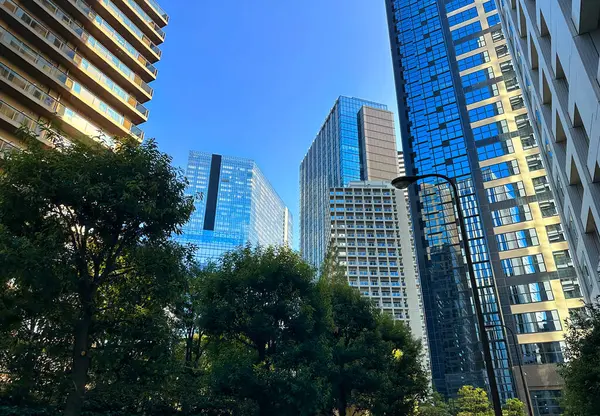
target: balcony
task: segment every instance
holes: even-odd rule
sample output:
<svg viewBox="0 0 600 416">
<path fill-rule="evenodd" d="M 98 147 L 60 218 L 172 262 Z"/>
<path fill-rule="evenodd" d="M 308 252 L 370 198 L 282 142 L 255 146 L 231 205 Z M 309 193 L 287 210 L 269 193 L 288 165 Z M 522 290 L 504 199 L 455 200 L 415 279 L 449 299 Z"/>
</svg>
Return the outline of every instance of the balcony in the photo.
<svg viewBox="0 0 600 416">
<path fill-rule="evenodd" d="M 130 118 L 137 124 L 147 121 L 148 110 L 133 97 L 82 56 L 28 14 L 11 0 L 0 0 L 0 10 L 13 12 L 9 15 L 22 24 L 22 31 L 27 30 L 26 37 L 54 58 L 61 62 L 73 72 L 78 74 L 82 80 L 87 80 L 86 85 L 93 89 L 95 93 L 100 95 L 112 105 L 127 113 Z M 15 37 L 13 44 L 19 43 L 23 45 L 20 49 L 29 50 L 31 55 L 39 55 Z M 50 66 L 55 66 L 43 58 Z"/>
<path fill-rule="evenodd" d="M 38 111 L 50 120 L 56 117 L 68 124 L 60 127 L 66 132 L 71 135 L 83 134 L 89 136 L 96 136 L 101 135 L 102 129 L 91 123 L 87 119 L 46 93 L 23 77 L 4 65 L 0 64 L 0 81 L 12 89 L 17 100 L 25 97 L 29 100 L 27 104 L 33 104 Z M 36 61 L 30 61 L 39 71 L 43 71 L 57 83 L 61 83 L 65 90 L 72 92 L 80 98 L 82 102 L 95 109 L 95 111 L 111 121 L 109 133 L 116 135 L 134 135 L 139 141 L 143 140 L 143 132 L 126 119 L 120 116 L 76 82 L 56 68 L 41 60 L 38 54 Z M 19 46 L 19 41 L 7 32 L 0 29 L 0 44 L 5 45 L 8 38 L 12 47 Z M 36 133 L 40 132 L 35 128 L 38 122 L 34 121 L 35 125 L 25 125 Z M 36 55 L 27 55 L 34 60 Z M 31 52 L 24 49 L 23 52 Z M 115 131 L 117 124 L 119 129 Z"/>
<path fill-rule="evenodd" d="M 153 18 L 144 11 L 142 7 L 133 0 L 113 0 L 114 2 L 125 15 L 156 44 L 164 42 L 166 35 L 159 25 L 156 24 Z"/>
<path fill-rule="evenodd" d="M 155 22 L 158 22 L 159 26 L 163 27 L 167 25 L 169 21 L 169 16 L 160 6 L 155 0 L 135 0 L 140 6 L 143 9 L 152 17 Z"/>
<path fill-rule="evenodd" d="M 115 3 L 111 0 L 95 0 L 93 3 L 95 12 L 110 24 L 114 28 L 118 30 L 121 35 L 148 59 L 153 62 L 160 60 L 162 53 L 155 43 L 127 17 Z"/>
<path fill-rule="evenodd" d="M 71 42 L 76 45 L 78 49 L 86 51 L 86 57 L 92 61 L 92 63 L 113 79 L 118 80 L 123 80 L 122 84 L 126 84 L 130 85 L 136 99 L 142 102 L 146 102 L 152 98 L 153 94 L 152 88 L 138 75 L 104 46 L 101 42 L 97 40 L 76 21 L 61 9 L 51 0 L 32 0 L 30 7 L 34 10 L 40 18 L 46 21 L 49 26 L 56 29 L 59 33 Z M 140 65 L 136 60 L 135 66 Z"/>
<path fill-rule="evenodd" d="M 2 156 L 16 151 L 20 151 L 20 148 L 19 148 L 0 136 L 0 157 L 4 157 Z"/>
<path fill-rule="evenodd" d="M 117 31 L 91 8 L 88 4 L 81 0 L 54 0 L 55 3 L 74 16 L 76 20 L 82 24 L 84 28 L 88 31 L 105 45 L 119 52 L 119 58 L 123 60 L 130 68 L 139 67 L 141 70 L 139 74 L 145 82 L 150 82 L 155 80 L 158 71 L 147 58 L 143 55 Z"/>
</svg>

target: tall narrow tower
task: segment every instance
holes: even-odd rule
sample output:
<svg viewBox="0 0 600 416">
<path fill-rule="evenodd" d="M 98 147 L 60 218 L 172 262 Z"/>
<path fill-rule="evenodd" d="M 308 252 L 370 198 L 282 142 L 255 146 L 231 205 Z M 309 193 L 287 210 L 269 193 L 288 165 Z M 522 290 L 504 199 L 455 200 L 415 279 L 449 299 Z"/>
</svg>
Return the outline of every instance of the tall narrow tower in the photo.
<svg viewBox="0 0 600 416">
<path fill-rule="evenodd" d="M 386 0 L 406 170 L 407 175 L 438 173 L 454 178 L 459 186 L 469 241 L 460 241 L 454 208 L 447 185 L 436 180 L 425 181 L 409 190 L 419 268 L 430 344 L 434 388 L 451 397 L 465 384 L 486 387 L 487 382 L 462 248 L 464 243 L 470 245 L 485 318 L 488 323 L 500 393 L 503 398 L 524 397 L 523 386 L 517 383 L 513 374 L 518 354 L 528 363 L 527 376 L 531 396 L 542 390 L 561 390 L 555 363 L 563 360 L 564 332 L 563 324 L 571 308 L 581 307 L 581 293 L 538 145 L 529 120 L 494 0 Z M 515 344 L 500 325 L 507 325 L 518 334 Z"/>
</svg>

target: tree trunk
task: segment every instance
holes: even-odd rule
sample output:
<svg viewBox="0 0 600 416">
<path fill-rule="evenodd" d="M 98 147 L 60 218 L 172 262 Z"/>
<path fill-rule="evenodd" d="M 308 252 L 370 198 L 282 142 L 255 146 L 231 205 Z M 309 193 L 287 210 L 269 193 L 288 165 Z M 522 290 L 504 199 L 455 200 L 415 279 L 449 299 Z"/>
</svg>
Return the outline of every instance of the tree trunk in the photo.
<svg viewBox="0 0 600 416">
<path fill-rule="evenodd" d="M 83 402 L 91 360 L 89 353 L 90 345 L 90 331 L 92 320 L 91 308 L 84 308 L 83 316 L 78 323 L 75 329 L 74 340 L 74 345 L 72 363 L 72 386 L 67 398 L 64 416 L 79 416 L 82 410 Z"/>
<path fill-rule="evenodd" d="M 340 397 L 338 403 L 339 403 L 338 408 L 338 410 L 339 416 L 346 416 L 347 414 L 347 402 L 346 395 L 342 387 L 342 391 L 340 393 Z"/>
</svg>

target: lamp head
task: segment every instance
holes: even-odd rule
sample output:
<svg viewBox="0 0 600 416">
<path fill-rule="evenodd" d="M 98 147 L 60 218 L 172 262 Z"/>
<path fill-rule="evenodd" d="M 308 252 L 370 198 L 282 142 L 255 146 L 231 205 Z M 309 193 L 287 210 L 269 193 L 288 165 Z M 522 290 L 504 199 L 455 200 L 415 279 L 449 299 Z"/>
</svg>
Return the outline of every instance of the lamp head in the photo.
<svg viewBox="0 0 600 416">
<path fill-rule="evenodd" d="M 395 188 L 400 189 L 405 189 L 409 187 L 412 184 L 419 180 L 419 176 L 402 176 L 404 177 L 399 177 L 393 180 L 392 179 L 392 184 Z"/>
</svg>

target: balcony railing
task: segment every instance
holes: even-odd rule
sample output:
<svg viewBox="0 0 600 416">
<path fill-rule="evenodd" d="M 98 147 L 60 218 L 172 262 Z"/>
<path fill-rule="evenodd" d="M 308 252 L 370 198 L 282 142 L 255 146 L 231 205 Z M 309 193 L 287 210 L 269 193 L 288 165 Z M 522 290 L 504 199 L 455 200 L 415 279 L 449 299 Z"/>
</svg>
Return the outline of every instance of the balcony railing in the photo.
<svg viewBox="0 0 600 416">
<path fill-rule="evenodd" d="M 67 43 L 47 29 L 34 19 L 11 0 L 0 0 L 0 5 L 12 11 L 14 15 L 53 45 L 75 64 L 100 84 L 134 108 L 147 118 L 148 111 L 145 107 L 138 103 L 136 99 L 120 87 L 86 59 L 73 49 L 67 45 Z M 28 49 L 31 55 L 35 55 L 39 56 L 39 54 L 17 39 L 4 29 L 7 36 L 11 36 L 15 39 L 12 43 L 21 43 L 20 49 Z M 64 83 L 63 79 L 66 75 L 61 72 L 60 79 Z M 43 58 L 48 66 L 54 66 Z M 0 33 L 4 30 L 0 25 Z"/>
<path fill-rule="evenodd" d="M 20 149 L 1 137 L 0 138 L 0 157 L 1 157 L 6 154 L 18 151 L 20 151 Z"/>
<path fill-rule="evenodd" d="M 41 126 L 32 118 L 1 100 L 0 101 L 0 117 L 10 120 L 17 127 L 23 126 L 37 134 L 41 133 Z"/>
<path fill-rule="evenodd" d="M 89 20 L 93 23 L 108 36 L 112 38 L 115 43 L 125 49 L 132 58 L 137 61 L 156 77 L 158 71 L 139 51 L 128 42 L 113 28 L 92 9 L 88 4 L 81 0 L 70 0 L 81 12 L 87 16 Z"/>
<path fill-rule="evenodd" d="M 6 45 L 48 75 L 55 81 L 61 84 L 82 100 L 114 122 L 129 131 L 137 137 L 143 140 L 143 134 L 140 129 L 135 126 L 122 115 L 117 112 L 93 94 L 79 83 L 54 66 L 48 61 L 0 26 L 0 42 Z M 22 77 L 6 67 L 4 67 L 11 76 L 5 78 L 14 82 L 14 80 L 19 80 L 18 86 L 27 85 L 29 88 L 36 87 Z"/>
<path fill-rule="evenodd" d="M 146 0 L 146 1 L 159 15 L 163 17 L 164 20 L 168 22 L 169 21 L 169 17 L 168 15 L 160 6 L 155 0 Z"/>
<path fill-rule="evenodd" d="M 125 0 L 130 6 L 138 15 L 141 19 L 147 23 L 158 35 L 164 41 L 166 34 L 154 21 L 134 0 Z"/>
<path fill-rule="evenodd" d="M 112 1 L 108 0 L 100 0 L 105 6 L 109 12 L 126 26 L 130 29 L 131 32 L 135 34 L 136 37 L 149 48 L 150 48 L 159 58 L 162 54 L 161 50 L 124 14 Z"/>
<path fill-rule="evenodd" d="M 98 41 L 73 19 L 64 12 L 50 0 L 37 0 L 49 13 L 54 15 L 56 19 L 60 21 L 71 29 L 86 44 L 107 62 L 117 69 L 117 70 L 134 83 L 139 86 L 152 97 L 153 92 L 152 88 L 145 82 L 133 71 L 125 64 Z"/>
</svg>

